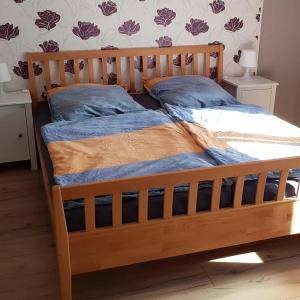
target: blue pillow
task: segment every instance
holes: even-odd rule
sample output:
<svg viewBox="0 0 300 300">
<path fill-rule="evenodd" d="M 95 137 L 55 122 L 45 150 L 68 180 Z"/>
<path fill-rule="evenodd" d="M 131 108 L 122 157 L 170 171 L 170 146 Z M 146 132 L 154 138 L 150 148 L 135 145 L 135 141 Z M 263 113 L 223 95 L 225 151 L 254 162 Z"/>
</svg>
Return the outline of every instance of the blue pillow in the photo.
<svg viewBox="0 0 300 300">
<path fill-rule="evenodd" d="M 193 108 L 203 108 L 215 106 L 222 106 L 226 105 L 239 104 L 239 102 L 230 94 L 214 81 L 208 78 L 200 76 L 179 76 L 175 77 L 163 78 L 160 80 L 155 79 L 153 86 L 150 82 L 150 92 L 151 96 L 158 100 L 162 105 L 167 104 Z"/>
<path fill-rule="evenodd" d="M 55 89 L 48 92 L 48 100 L 53 122 L 60 121 L 80 121 L 94 117 L 98 117 L 145 110 L 145 108 L 139 104 L 120 86 L 96 85 L 76 85 Z"/>
</svg>

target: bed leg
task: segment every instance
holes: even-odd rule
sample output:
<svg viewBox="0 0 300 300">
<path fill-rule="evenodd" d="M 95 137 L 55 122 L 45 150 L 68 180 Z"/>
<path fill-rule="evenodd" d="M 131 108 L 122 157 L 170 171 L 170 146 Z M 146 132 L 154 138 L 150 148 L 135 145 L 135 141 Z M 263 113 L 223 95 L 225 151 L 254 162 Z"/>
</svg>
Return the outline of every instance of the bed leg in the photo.
<svg viewBox="0 0 300 300">
<path fill-rule="evenodd" d="M 55 228 L 56 246 L 58 263 L 59 277 L 60 288 L 61 300 L 72 300 L 72 277 L 70 259 L 69 240 L 63 205 L 60 188 L 58 186 L 54 186 L 52 190 L 53 197 L 54 221 Z"/>
</svg>

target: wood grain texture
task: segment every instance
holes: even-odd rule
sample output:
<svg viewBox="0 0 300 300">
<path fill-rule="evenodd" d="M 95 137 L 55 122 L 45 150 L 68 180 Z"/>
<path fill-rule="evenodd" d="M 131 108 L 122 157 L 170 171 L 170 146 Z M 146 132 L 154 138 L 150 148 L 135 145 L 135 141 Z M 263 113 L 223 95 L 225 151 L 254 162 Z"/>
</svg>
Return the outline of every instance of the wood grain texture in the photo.
<svg viewBox="0 0 300 300">
<path fill-rule="evenodd" d="M 173 61 L 173 54 L 169 54 L 168 57 L 168 76 L 171 77 L 173 76 L 173 68 L 174 70 Z"/>
<path fill-rule="evenodd" d="M 284 299 L 299 299 L 300 284 L 297 280 L 300 276 L 300 235 L 289 237 L 206 252 L 156 261 L 103 271 L 73 276 L 73 299 L 78 300 L 87 299 L 91 300 L 108 299 L 136 300 L 143 299 L 179 300 L 184 299 L 228 300 L 237 299 L 261 299 L 265 300 Z M 23 164 L 1 165 L 0 174 L 1 207 L 0 214 L 1 223 L 0 248 L 0 299 L 15 300 L 25 299 L 44 300 L 60 300 L 57 272 L 57 263 L 53 237 L 43 187 L 41 172 L 32 172 L 28 163 Z M 240 263 L 211 262 L 211 260 L 245 253 L 256 253 L 263 263 L 257 264 Z"/>
<path fill-rule="evenodd" d="M 139 221 L 140 223 L 144 223 L 148 221 L 148 190 L 141 190 L 139 194 L 139 205 L 138 209 L 139 211 Z"/>
<path fill-rule="evenodd" d="M 234 197 L 234 202 L 233 204 L 234 208 L 238 208 L 242 206 L 242 200 L 244 184 L 244 178 L 243 176 L 239 176 L 237 179 L 235 188 Z"/>
<path fill-rule="evenodd" d="M 170 219 L 172 217 L 173 199 L 174 188 L 169 186 L 165 188 L 164 201 L 164 219 Z"/>
<path fill-rule="evenodd" d="M 53 223 L 56 233 L 57 247 L 61 285 L 62 300 L 69 300 L 71 291 L 71 275 L 127 265 L 153 260 L 225 247 L 297 233 L 297 230 L 291 230 L 293 218 L 299 208 L 299 201 L 285 199 L 281 189 L 285 182 L 285 170 L 300 167 L 300 157 L 286 159 L 262 161 L 203 169 L 195 169 L 142 177 L 123 179 L 61 187 L 54 186 L 46 188 L 52 191 L 53 195 L 49 201 L 53 203 Z M 134 57 L 139 56 L 146 57 L 150 55 L 167 55 L 169 63 L 169 75 L 173 75 L 173 56 L 182 53 L 205 53 L 205 75 L 209 76 L 209 67 L 210 53 L 215 52 L 219 54 L 219 63 L 222 59 L 223 46 L 192 46 L 187 47 L 123 49 L 102 52 L 96 51 L 63 52 L 58 53 L 32 54 L 28 56 L 31 62 L 37 60 L 46 61 L 55 59 L 60 60 L 72 59 L 76 60 L 100 57 L 104 66 L 103 71 L 103 81 L 107 85 L 107 57 L 124 57 L 129 58 L 130 91 L 134 93 L 136 89 L 135 80 Z M 222 179 L 233 177 L 242 178 L 247 175 L 267 173 L 272 170 L 283 171 L 280 186 L 278 201 L 270 203 L 258 203 L 250 207 L 240 207 L 242 192 L 242 180 L 238 179 L 237 192 L 234 200 L 237 205 L 230 209 L 223 210 L 219 209 Z M 86 215 L 87 231 L 67 233 L 63 212 L 63 202 L 72 199 L 90 199 L 102 195 L 113 195 L 112 215 L 113 219 L 113 227 L 93 229 L 95 210 L 95 206 L 89 203 Z M 165 187 L 164 216 L 162 220 L 146 220 L 147 206 L 146 191 L 154 187 Z M 139 201 L 139 222 L 130 224 L 122 224 L 122 192 L 137 191 L 142 195 Z M 212 199 L 211 212 L 197 214 L 194 209 L 197 194 L 195 189 L 199 181 L 214 181 Z M 189 198 L 188 216 L 172 216 L 173 194 L 173 187 L 182 184 L 190 184 L 192 188 Z M 34 74 L 31 70 L 30 87 L 33 97 L 36 90 Z M 218 82 L 222 79 L 223 62 L 218 64 Z M 263 179 L 260 183 L 260 190 L 264 191 Z M 39 150 L 42 162 L 41 144 Z"/>
<path fill-rule="evenodd" d="M 220 200 L 222 185 L 222 178 L 215 178 L 213 182 L 213 188 L 211 200 L 211 211 L 218 211 L 220 207 Z"/>
<path fill-rule="evenodd" d="M 88 70 L 89 82 L 91 83 L 95 83 L 94 68 L 93 64 L 93 60 L 94 59 L 90 58 L 88 60 Z"/>
<path fill-rule="evenodd" d="M 66 84 L 65 69 L 64 60 L 59 60 L 59 68 L 60 84 L 61 86 L 65 86 Z"/>
<path fill-rule="evenodd" d="M 198 193 L 198 182 L 194 182 L 190 183 L 189 191 L 188 204 L 188 215 L 192 215 L 196 214 L 197 195 Z"/>
<path fill-rule="evenodd" d="M 51 79 L 50 70 L 49 61 L 44 61 L 43 65 L 45 81 L 47 90 L 50 89 L 51 89 Z"/>
<path fill-rule="evenodd" d="M 199 56 L 198 54 L 194 54 L 193 57 L 193 75 L 199 75 L 199 60 L 198 56 Z"/>
<path fill-rule="evenodd" d="M 182 53 L 180 57 L 181 69 L 181 73 L 182 75 L 186 75 L 186 67 L 185 54 Z"/>
<path fill-rule="evenodd" d="M 53 207 L 55 224 L 54 229 L 55 229 L 56 245 L 58 264 L 60 284 L 61 300 L 72 300 L 72 278 L 70 256 L 69 237 L 68 235 L 66 222 L 64 212 L 63 203 L 61 200 L 61 193 L 59 187 L 53 187 Z"/>
<path fill-rule="evenodd" d="M 117 193 L 113 193 L 112 213 L 113 226 L 116 227 L 118 227 L 122 225 L 122 193 L 116 192 Z"/>
<path fill-rule="evenodd" d="M 262 172 L 264 173 L 259 174 L 258 185 L 257 183 L 256 198 L 256 204 L 261 204 L 263 203 L 265 187 L 266 183 L 267 176 L 267 172 Z"/>
<path fill-rule="evenodd" d="M 156 72 L 151 77 L 155 76 L 159 78 L 162 74 L 161 69 L 161 59 L 166 58 L 168 76 L 174 76 L 174 69 L 173 58 L 180 54 L 181 71 L 183 75 L 192 74 L 199 74 L 199 63 L 198 56 L 203 55 L 206 57 L 204 71 L 204 76 L 210 77 L 209 62 L 210 53 L 214 52 L 219 55 L 217 64 L 218 72 L 218 76 L 217 80 L 221 85 L 223 77 L 223 46 L 215 45 L 196 45 L 192 46 L 177 46 L 165 48 L 132 48 L 105 50 L 64 51 L 49 53 L 28 53 L 27 58 L 32 62 L 41 62 L 45 65 L 59 61 L 60 83 L 61 87 L 66 85 L 66 78 L 64 62 L 69 60 L 74 61 L 74 82 L 79 83 L 83 80 L 85 76 L 80 76 L 79 61 L 83 60 L 88 62 L 88 82 L 94 83 L 96 75 L 93 65 L 93 60 L 100 60 L 100 72 L 102 76 L 101 82 L 106 85 L 108 84 L 109 74 L 107 60 L 110 56 L 116 59 L 115 65 L 117 80 L 117 84 L 122 86 L 127 83 L 127 77 L 123 82 L 121 66 L 121 57 L 129 60 L 127 72 L 130 83 L 130 92 L 133 94 L 137 92 L 137 85 L 139 80 L 136 80 L 136 74 L 134 64 L 134 57 L 142 57 L 143 69 L 143 77 L 148 79 L 149 75 L 147 69 L 148 57 L 155 57 L 156 63 Z M 36 79 L 32 68 L 28 68 L 30 73 L 29 80 L 29 84 L 34 108 L 37 101 L 41 101 L 37 93 Z M 47 70 L 38 77 L 44 80 L 47 88 L 57 81 L 48 74 Z M 185 57 L 187 53 L 194 57 L 193 67 L 189 72 L 186 66 Z"/>
<path fill-rule="evenodd" d="M 160 55 L 156 55 L 155 57 L 156 65 L 156 77 L 161 77 L 161 66 Z"/>
<path fill-rule="evenodd" d="M 300 203 L 292 201 L 284 201 L 268 204 L 238 209 L 220 210 L 214 213 L 200 214 L 193 216 L 175 217 L 158 221 L 151 221 L 146 224 L 132 225 L 124 225 L 114 229 L 106 229 L 98 230 L 92 233 L 78 233 L 70 234 L 71 264 L 72 274 L 78 274 L 125 265 L 132 264 L 175 256 L 237 245 L 291 234 L 293 212 L 300 209 Z"/>
<path fill-rule="evenodd" d="M 89 197 L 85 199 L 85 227 L 86 231 L 91 231 L 95 230 L 95 201 L 93 197 Z"/>
<path fill-rule="evenodd" d="M 136 92 L 135 79 L 135 75 L 134 60 L 134 56 L 130 56 L 129 59 L 129 73 L 130 87 L 130 91 L 131 93 L 135 93 Z"/>
</svg>

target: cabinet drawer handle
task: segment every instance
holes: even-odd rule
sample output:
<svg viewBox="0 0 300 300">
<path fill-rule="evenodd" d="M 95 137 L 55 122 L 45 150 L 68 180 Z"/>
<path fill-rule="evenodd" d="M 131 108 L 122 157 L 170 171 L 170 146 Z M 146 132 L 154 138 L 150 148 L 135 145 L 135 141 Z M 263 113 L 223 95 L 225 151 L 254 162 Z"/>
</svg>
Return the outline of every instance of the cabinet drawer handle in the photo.
<svg viewBox="0 0 300 300">
<path fill-rule="evenodd" d="M 21 138 L 24 136 L 21 134 L 19 134 L 18 137 Z"/>
</svg>

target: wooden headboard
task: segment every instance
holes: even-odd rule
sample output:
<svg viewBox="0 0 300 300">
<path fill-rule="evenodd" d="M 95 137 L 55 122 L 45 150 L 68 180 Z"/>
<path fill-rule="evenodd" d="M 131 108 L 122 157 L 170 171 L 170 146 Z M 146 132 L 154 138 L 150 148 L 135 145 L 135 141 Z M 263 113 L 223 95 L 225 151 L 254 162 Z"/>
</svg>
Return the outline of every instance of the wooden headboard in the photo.
<svg viewBox="0 0 300 300">
<path fill-rule="evenodd" d="M 49 90 L 53 84 L 57 84 L 61 86 L 65 86 L 72 83 L 79 83 L 83 82 L 109 84 L 109 70 L 113 70 L 116 75 L 116 84 L 120 85 L 125 84 L 129 87 L 131 93 L 137 93 L 137 88 L 138 74 L 137 67 L 141 72 L 140 78 L 146 79 L 163 76 L 188 75 L 188 74 L 210 76 L 211 68 L 211 54 L 215 52 L 216 61 L 214 66 L 217 71 L 216 80 L 221 85 L 223 78 L 223 44 L 218 45 L 205 45 L 183 46 L 177 46 L 166 48 L 132 48 L 101 50 L 68 51 L 48 53 L 28 53 L 27 56 L 29 76 L 29 87 L 33 102 L 33 108 L 35 108 L 38 101 L 42 100 L 39 94 L 39 85 L 45 86 Z M 42 75 L 36 77 L 34 73 L 34 63 L 42 64 L 43 70 Z M 66 61 L 71 62 L 71 70 L 72 76 L 67 76 Z M 85 77 L 81 72 L 80 63 L 85 65 Z M 155 62 L 149 67 L 149 57 Z M 177 67 L 173 65 L 175 57 L 177 60 Z"/>
</svg>

